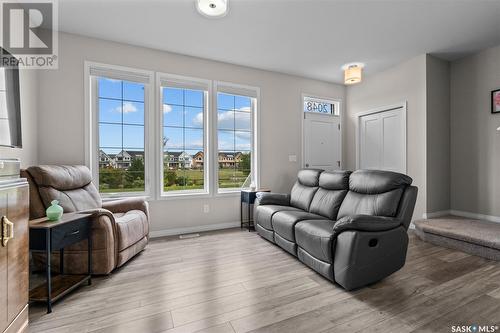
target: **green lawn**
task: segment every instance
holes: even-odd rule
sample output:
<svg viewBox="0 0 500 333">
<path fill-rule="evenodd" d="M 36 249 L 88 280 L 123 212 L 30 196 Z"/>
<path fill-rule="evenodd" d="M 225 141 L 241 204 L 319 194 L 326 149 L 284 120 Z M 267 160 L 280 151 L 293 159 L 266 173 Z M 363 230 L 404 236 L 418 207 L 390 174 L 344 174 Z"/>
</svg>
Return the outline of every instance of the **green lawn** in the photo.
<svg viewBox="0 0 500 333">
<path fill-rule="evenodd" d="M 169 186 L 164 186 L 164 191 L 166 192 L 180 190 L 190 190 L 203 189 L 204 185 L 203 170 L 193 170 L 188 169 L 184 170 L 169 170 L 175 172 L 175 183 Z M 248 170 L 219 169 L 219 188 L 240 188 L 245 181 L 250 171 Z M 144 192 L 144 187 L 135 187 L 137 186 L 130 187 L 124 186 L 125 182 L 124 180 L 121 182 L 122 186 L 116 186 L 110 187 L 101 177 L 100 188 L 100 192 L 103 193 Z M 177 180 L 180 177 L 185 177 L 186 184 L 178 183 Z"/>
</svg>

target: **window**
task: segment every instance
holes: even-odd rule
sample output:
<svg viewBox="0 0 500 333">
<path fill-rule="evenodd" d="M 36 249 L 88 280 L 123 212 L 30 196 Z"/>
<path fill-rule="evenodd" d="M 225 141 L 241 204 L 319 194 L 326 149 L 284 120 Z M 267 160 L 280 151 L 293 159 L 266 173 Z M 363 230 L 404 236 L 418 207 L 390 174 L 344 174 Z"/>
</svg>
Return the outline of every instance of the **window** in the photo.
<svg viewBox="0 0 500 333">
<path fill-rule="evenodd" d="M 312 97 L 304 97 L 304 112 L 316 113 L 330 115 L 339 116 L 340 109 L 339 102 L 326 100 Z"/>
<path fill-rule="evenodd" d="M 170 82 L 165 78 L 160 86 L 162 122 L 162 154 L 163 184 L 162 193 L 185 192 L 208 192 L 206 178 L 206 140 L 205 129 L 208 91 L 206 87 L 194 85 L 189 82 L 183 83 L 178 81 Z"/>
<path fill-rule="evenodd" d="M 257 125 L 258 88 L 244 86 L 170 74 L 156 73 L 156 90 L 151 89 L 155 73 L 122 67 L 86 62 L 86 127 L 86 160 L 93 173 L 93 178 L 102 196 L 114 196 L 153 195 L 159 199 L 188 195 L 214 195 L 220 193 L 236 192 L 243 187 L 249 187 L 252 182 L 258 187 L 257 150 Z"/>
<path fill-rule="evenodd" d="M 257 95 L 255 91 L 243 91 L 240 93 L 235 89 L 230 87 L 226 88 L 219 85 L 217 95 L 217 188 L 222 192 L 233 189 L 237 189 L 250 186 L 251 182 L 255 182 L 255 177 L 251 171 L 255 169 L 254 156 L 254 120 Z"/>
<path fill-rule="evenodd" d="M 95 121 L 91 136 L 94 149 L 92 156 L 92 171 L 101 194 L 115 196 L 145 194 L 149 192 L 148 183 L 149 173 L 147 169 L 150 163 L 149 156 L 147 131 L 148 101 L 148 86 L 150 78 L 145 74 L 138 74 L 114 69 L 90 68 L 91 99 L 92 117 Z"/>
</svg>

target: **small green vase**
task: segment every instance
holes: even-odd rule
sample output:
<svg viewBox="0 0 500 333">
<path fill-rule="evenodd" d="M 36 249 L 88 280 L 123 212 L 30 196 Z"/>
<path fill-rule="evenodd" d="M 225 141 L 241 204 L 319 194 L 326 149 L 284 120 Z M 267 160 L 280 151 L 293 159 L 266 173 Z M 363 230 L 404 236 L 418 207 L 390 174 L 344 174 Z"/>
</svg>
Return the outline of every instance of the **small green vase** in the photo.
<svg viewBox="0 0 500 333">
<path fill-rule="evenodd" d="M 60 219 L 62 217 L 63 213 L 63 208 L 59 205 L 59 201 L 58 200 L 55 200 L 51 201 L 51 206 L 49 206 L 46 210 L 46 214 L 47 218 L 51 221 L 56 221 Z"/>
</svg>

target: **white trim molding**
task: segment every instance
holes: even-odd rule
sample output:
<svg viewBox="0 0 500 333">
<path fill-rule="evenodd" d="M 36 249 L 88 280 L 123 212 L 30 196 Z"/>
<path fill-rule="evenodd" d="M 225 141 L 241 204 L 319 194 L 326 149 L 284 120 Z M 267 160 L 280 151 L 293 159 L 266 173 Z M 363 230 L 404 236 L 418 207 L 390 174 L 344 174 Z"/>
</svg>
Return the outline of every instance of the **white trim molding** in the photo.
<svg viewBox="0 0 500 333">
<path fill-rule="evenodd" d="M 176 228 L 153 231 L 150 232 L 150 238 L 156 238 L 168 236 L 178 235 L 191 233 L 211 231 L 225 229 L 240 227 L 240 221 L 236 222 L 233 222 L 214 224 L 198 226 L 189 227 L 181 228 Z"/>
<path fill-rule="evenodd" d="M 436 218 L 450 215 L 478 220 L 482 220 L 491 222 L 500 223 L 500 217 L 498 216 L 489 215 L 458 210 L 450 209 L 452 210 L 447 210 L 429 213 L 424 213 L 422 218 L 427 219 Z"/>
<path fill-rule="evenodd" d="M 448 210 L 442 210 L 444 211 L 439 211 L 427 213 L 424 213 L 422 217 L 424 218 L 422 219 L 428 219 L 441 217 L 449 215 L 451 215 L 450 211 Z"/>
</svg>

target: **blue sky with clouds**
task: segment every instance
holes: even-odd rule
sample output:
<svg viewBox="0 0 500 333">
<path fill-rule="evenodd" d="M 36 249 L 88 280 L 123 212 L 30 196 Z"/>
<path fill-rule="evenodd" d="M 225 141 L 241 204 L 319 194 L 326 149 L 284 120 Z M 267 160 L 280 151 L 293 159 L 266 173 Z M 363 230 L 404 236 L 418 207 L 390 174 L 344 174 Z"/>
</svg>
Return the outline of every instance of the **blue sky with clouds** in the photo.
<svg viewBox="0 0 500 333">
<path fill-rule="evenodd" d="M 99 134 L 100 146 L 105 151 L 111 153 L 117 153 L 123 148 L 127 150 L 144 150 L 144 85 L 130 82 L 101 78 L 98 82 L 99 89 Z M 163 88 L 163 123 L 164 137 L 168 139 L 165 149 L 169 151 L 186 151 L 192 154 L 203 149 L 203 112 L 204 96 L 202 91 L 170 88 Z M 218 146 L 221 151 L 249 151 L 251 147 L 251 99 L 247 97 L 218 93 Z"/>
</svg>

